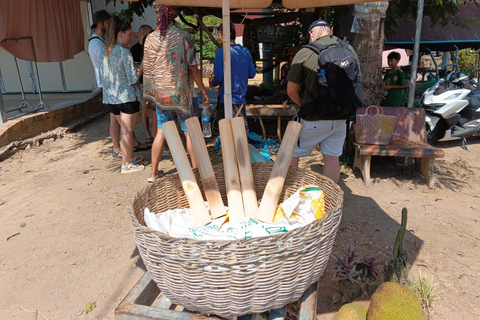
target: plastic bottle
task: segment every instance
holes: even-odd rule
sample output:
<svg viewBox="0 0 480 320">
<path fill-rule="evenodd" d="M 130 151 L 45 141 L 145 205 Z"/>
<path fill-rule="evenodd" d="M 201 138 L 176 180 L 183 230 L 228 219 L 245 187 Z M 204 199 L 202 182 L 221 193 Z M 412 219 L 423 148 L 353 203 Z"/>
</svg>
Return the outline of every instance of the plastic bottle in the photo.
<svg viewBox="0 0 480 320">
<path fill-rule="evenodd" d="M 326 78 L 326 73 L 325 69 L 321 69 L 320 71 L 321 72 L 317 74 L 319 83 L 320 84 L 324 86 L 328 86 L 328 84 Z"/>
<path fill-rule="evenodd" d="M 211 118 L 208 105 L 204 105 L 203 108 L 201 115 L 202 128 L 204 137 L 206 138 L 210 138 L 212 136 L 211 123 Z"/>
</svg>

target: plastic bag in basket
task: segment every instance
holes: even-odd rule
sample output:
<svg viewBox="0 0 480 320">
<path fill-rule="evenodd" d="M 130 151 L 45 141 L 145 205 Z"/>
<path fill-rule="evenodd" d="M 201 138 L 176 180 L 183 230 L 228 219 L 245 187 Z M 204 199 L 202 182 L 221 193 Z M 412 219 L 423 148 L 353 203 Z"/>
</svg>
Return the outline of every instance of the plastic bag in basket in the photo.
<svg viewBox="0 0 480 320">
<path fill-rule="evenodd" d="M 277 207 L 277 209 L 274 222 L 266 223 L 254 219 L 244 218 L 243 220 L 230 222 L 227 215 L 213 220 L 209 224 L 197 226 L 194 225 L 191 212 L 189 208 L 182 208 L 170 210 L 156 214 L 152 212 L 147 208 L 144 209 L 144 219 L 147 226 L 166 235 L 174 237 L 204 240 L 232 240 L 259 237 L 280 233 L 284 233 L 294 229 L 302 227 L 310 223 L 315 220 L 320 219 L 325 215 L 325 210 L 324 191 L 317 186 L 312 185 L 308 185 L 301 188 Z"/>
<path fill-rule="evenodd" d="M 376 106 L 371 105 L 366 110 L 365 115 L 357 115 L 357 123 L 355 130 L 355 138 L 357 143 L 379 145 L 388 145 L 390 142 L 397 118 L 396 116 L 380 114 L 380 109 Z"/>
</svg>

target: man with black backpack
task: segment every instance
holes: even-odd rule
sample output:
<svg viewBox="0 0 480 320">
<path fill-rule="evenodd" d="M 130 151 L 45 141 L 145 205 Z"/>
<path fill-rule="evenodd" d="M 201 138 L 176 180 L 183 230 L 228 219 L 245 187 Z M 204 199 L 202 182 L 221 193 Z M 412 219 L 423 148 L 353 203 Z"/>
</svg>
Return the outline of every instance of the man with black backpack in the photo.
<svg viewBox="0 0 480 320">
<path fill-rule="evenodd" d="M 302 47 L 293 60 L 288 77 L 287 93 L 291 99 L 301 107 L 298 115 L 303 126 L 301 134 L 290 165 L 298 168 L 299 158 L 308 156 L 319 143 L 324 161 L 324 169 L 323 174 L 337 183 L 340 176 L 339 156 L 341 155 L 346 135 L 346 120 L 354 120 L 355 110 L 363 105 L 363 96 L 359 79 L 359 72 L 358 57 L 352 46 L 345 40 L 341 40 L 331 34 L 331 29 L 329 24 L 323 20 L 317 20 L 311 24 L 309 28 L 310 44 Z"/>
</svg>

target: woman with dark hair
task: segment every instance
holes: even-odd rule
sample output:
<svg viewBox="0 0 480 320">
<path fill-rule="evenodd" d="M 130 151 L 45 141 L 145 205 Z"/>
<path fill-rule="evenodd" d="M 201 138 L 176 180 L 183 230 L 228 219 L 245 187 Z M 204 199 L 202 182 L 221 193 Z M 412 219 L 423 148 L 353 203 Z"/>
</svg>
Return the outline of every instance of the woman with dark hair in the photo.
<svg viewBox="0 0 480 320">
<path fill-rule="evenodd" d="M 135 140 L 133 130 L 140 110 L 139 105 L 140 91 L 137 84 L 140 76 L 142 72 L 140 67 L 136 70 L 131 52 L 124 47 L 130 42 L 131 34 L 131 27 L 129 23 L 115 16 L 111 20 L 106 36 L 106 44 L 105 48 L 100 55 L 100 76 L 103 87 L 103 102 L 106 106 L 109 112 L 113 114 L 120 125 L 121 137 L 120 145 L 122 157 L 121 173 L 129 173 L 139 171 L 144 169 L 144 165 L 135 165 L 144 159 L 140 155 L 136 156 L 133 152 L 133 144 Z"/>
</svg>

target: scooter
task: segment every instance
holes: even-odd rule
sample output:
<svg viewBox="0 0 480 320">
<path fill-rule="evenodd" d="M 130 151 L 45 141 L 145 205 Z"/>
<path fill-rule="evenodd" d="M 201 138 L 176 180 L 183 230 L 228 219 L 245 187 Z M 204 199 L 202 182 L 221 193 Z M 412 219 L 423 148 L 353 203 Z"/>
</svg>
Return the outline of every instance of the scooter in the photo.
<svg viewBox="0 0 480 320">
<path fill-rule="evenodd" d="M 421 98 L 420 102 L 426 112 L 426 135 L 428 143 L 432 143 L 436 141 L 446 141 L 462 139 L 462 148 L 466 150 L 466 138 L 476 132 L 480 131 L 480 90 L 476 81 L 470 79 L 462 73 L 453 71 L 447 75 L 446 79 L 441 79 L 433 86 L 425 91 Z"/>
</svg>

